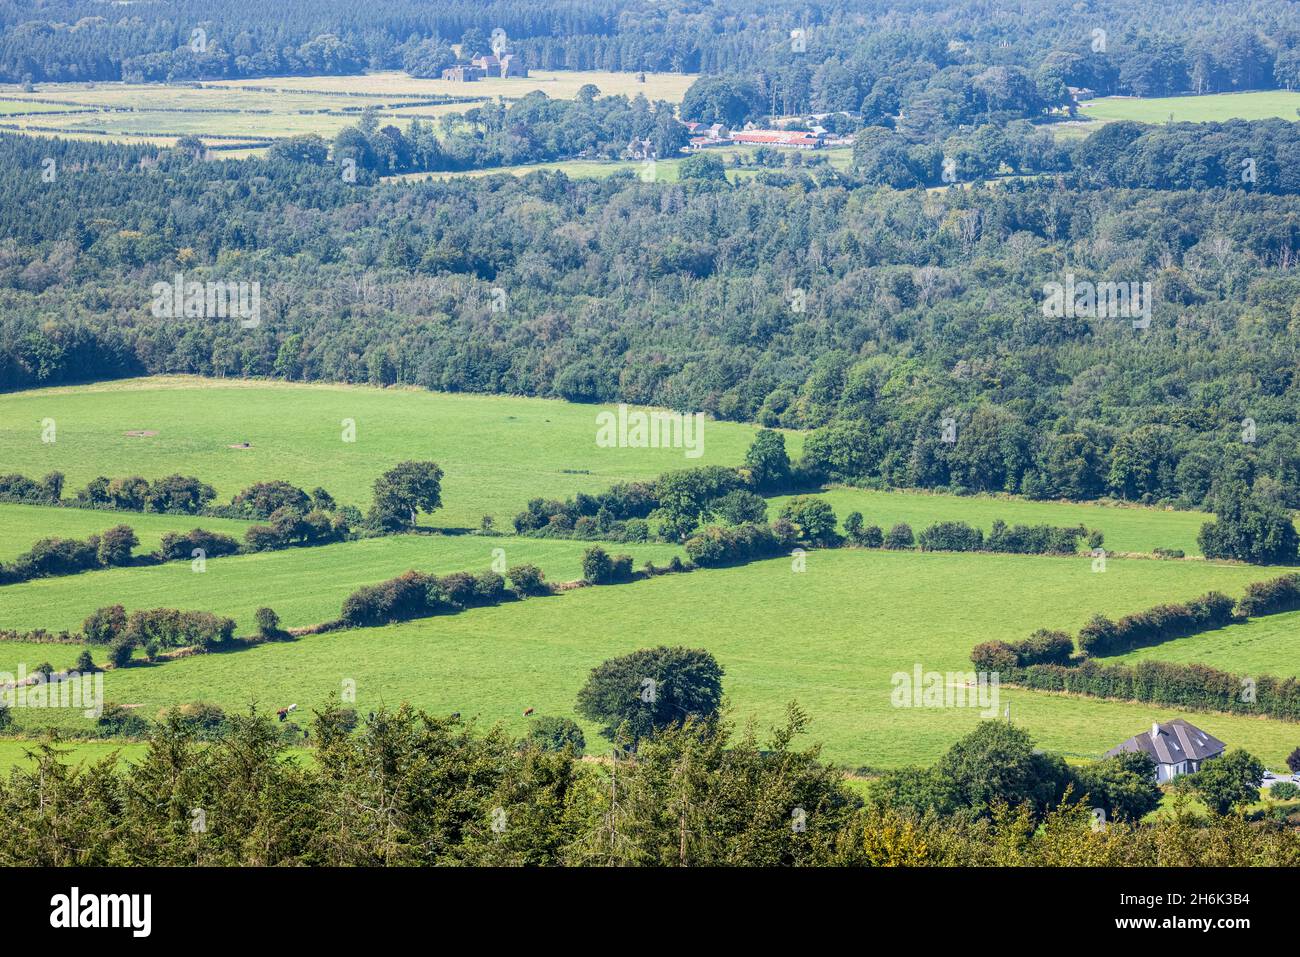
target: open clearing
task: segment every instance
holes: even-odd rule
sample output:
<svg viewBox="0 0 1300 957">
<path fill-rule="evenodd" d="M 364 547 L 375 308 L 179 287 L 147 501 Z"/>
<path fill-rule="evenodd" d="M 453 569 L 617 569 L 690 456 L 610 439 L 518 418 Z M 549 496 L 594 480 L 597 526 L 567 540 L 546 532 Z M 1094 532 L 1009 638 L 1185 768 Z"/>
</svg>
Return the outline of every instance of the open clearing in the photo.
<svg viewBox="0 0 1300 957">
<path fill-rule="evenodd" d="M 980 640 L 1021 638 L 1039 626 L 1075 631 L 1095 612 L 1117 615 L 1218 588 L 1233 594 L 1266 574 L 1256 567 L 1113 560 L 1104 574 L 1091 573 L 1088 560 L 838 550 L 809 553 L 806 573 L 794 573 L 788 559 L 604 587 L 377 629 L 350 630 L 106 674 L 104 691 L 109 700 L 137 703 L 150 715 L 165 704 L 203 699 L 234 707 L 318 706 L 347 679 L 356 681 L 359 710 L 408 701 L 436 712 L 459 711 L 522 733 L 527 706 L 542 714 L 572 715 L 574 698 L 590 669 L 608 657 L 661 643 L 708 648 L 726 669 L 724 684 L 736 718 L 776 723 L 786 702 L 797 699 L 813 718 L 809 738 L 824 742 L 827 757 L 852 766 L 887 767 L 932 760 L 981 718 L 978 708 L 893 708 L 889 700 L 895 671 L 969 671 L 968 651 Z M 1014 722 L 1027 728 L 1044 748 L 1076 756 L 1097 755 L 1157 720 L 1169 720 L 1180 712 L 1141 705 L 1027 692 L 1003 688 L 997 713 L 1010 704 Z M 1278 767 L 1300 735 L 1296 725 L 1261 719 L 1188 713 L 1198 726 Z M 24 727 L 51 721 L 75 732 L 86 724 L 77 714 L 53 711 L 21 715 Z M 594 748 L 600 746 L 593 726 L 583 725 Z"/>
<path fill-rule="evenodd" d="M 368 507 L 373 479 L 400 460 L 433 459 L 444 469 L 443 508 L 424 521 L 439 527 L 477 528 L 482 514 L 492 514 L 503 531 L 534 496 L 558 497 L 603 490 L 618 481 L 652 477 L 675 468 L 741 462 L 757 426 L 706 421 L 702 457 L 687 459 L 683 449 L 603 449 L 596 446 L 596 415 L 603 408 L 553 400 L 315 384 L 303 385 L 264 381 L 155 377 L 76 387 L 12 393 L 0 396 L 0 457 L 5 469 L 38 477 L 52 470 L 63 471 L 73 492 L 104 471 L 153 479 L 176 472 L 196 476 L 216 488 L 220 503 L 255 481 L 285 480 L 308 489 L 323 485 L 339 502 Z M 57 443 L 40 442 L 40 422 L 47 417 L 57 422 Z M 356 442 L 343 442 L 343 419 L 355 421 Z M 124 431 L 152 429 L 160 434 L 149 438 L 127 437 Z M 793 455 L 801 449 L 801 437 L 794 434 L 786 441 Z M 247 440 L 251 449 L 229 448 Z"/>
</svg>

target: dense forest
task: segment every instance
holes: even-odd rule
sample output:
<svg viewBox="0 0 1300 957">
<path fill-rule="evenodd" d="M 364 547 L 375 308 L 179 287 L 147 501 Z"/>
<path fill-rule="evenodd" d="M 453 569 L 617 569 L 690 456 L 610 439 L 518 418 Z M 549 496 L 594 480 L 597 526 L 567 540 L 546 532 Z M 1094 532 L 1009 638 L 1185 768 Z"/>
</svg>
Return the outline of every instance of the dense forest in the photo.
<svg viewBox="0 0 1300 957">
<path fill-rule="evenodd" d="M 625 0 L 465 2 L 461 0 L 380 0 L 360 6 L 338 0 L 285 0 L 270 20 L 240 0 L 196 0 L 108 7 L 93 0 L 52 0 L 37 7 L 12 0 L 0 5 L 0 77 L 10 81 L 193 80 L 294 73 L 355 73 L 363 69 L 406 68 L 426 76 L 430 55 L 454 42 L 465 56 L 486 50 L 490 31 L 503 29 L 512 47 L 532 68 L 670 71 L 745 75 L 759 100 L 783 112 L 842 109 L 893 112 L 901 97 L 912 113 L 945 113 L 961 102 L 964 88 L 984 84 L 991 68 L 1011 68 L 1026 81 L 1013 97 L 1062 98 L 1065 85 L 1146 96 L 1186 91 L 1206 92 L 1293 86 L 1300 81 L 1300 30 L 1286 4 L 1169 2 L 1155 6 L 1123 0 L 1099 0 L 1067 6 L 1047 0 L 927 0 L 902 7 L 893 0 L 827 0 L 811 3 L 788 0 L 673 0 L 648 6 Z"/>
<path fill-rule="evenodd" d="M 808 448 L 824 475 L 867 483 L 1013 491 L 1040 496 L 1205 504 L 1216 476 L 1247 483 L 1292 507 L 1300 504 L 1294 256 L 1300 245 L 1300 199 L 1253 188 L 1207 188 L 1194 177 L 1156 190 L 1105 185 L 1105 169 L 942 192 L 882 188 L 802 157 L 732 185 L 707 161 L 674 184 L 641 183 L 632 173 L 586 182 L 555 173 L 377 186 L 346 182 L 335 166 L 280 158 L 205 163 L 188 153 L 3 137 L 0 240 L 0 388 L 15 388 L 146 373 L 268 376 L 658 404 L 766 425 L 823 429 Z M 191 279 L 260 282 L 261 322 L 152 316 L 150 288 L 180 272 Z M 1079 280 L 1152 283 L 1150 327 L 1119 319 L 1044 315 L 1044 289 L 1077 274 Z M 1116 135 L 1108 127 L 1080 144 L 1075 156 L 1096 156 L 1092 143 Z M 61 171 L 53 184 L 39 175 L 48 154 Z M 1176 129 L 1144 138 L 1195 144 Z"/>
</svg>

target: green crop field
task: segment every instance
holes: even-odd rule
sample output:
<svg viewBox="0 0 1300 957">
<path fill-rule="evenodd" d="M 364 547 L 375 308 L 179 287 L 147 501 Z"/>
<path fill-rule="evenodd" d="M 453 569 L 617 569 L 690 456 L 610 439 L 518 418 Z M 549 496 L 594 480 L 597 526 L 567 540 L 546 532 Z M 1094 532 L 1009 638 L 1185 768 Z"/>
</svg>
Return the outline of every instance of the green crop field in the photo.
<svg viewBox="0 0 1300 957">
<path fill-rule="evenodd" d="M 141 542 L 135 554 L 142 554 L 154 550 L 165 532 L 184 532 L 199 526 L 241 538 L 250 522 L 195 516 L 150 514 L 0 503 L 0 561 L 7 561 L 26 551 L 33 542 L 44 537 L 84 538 L 120 524 L 130 525 Z"/>
<path fill-rule="evenodd" d="M 346 680 L 356 681 L 359 710 L 408 701 L 434 711 L 459 711 L 522 733 L 526 707 L 543 714 L 572 715 L 574 697 L 590 669 L 608 657 L 651 645 L 680 643 L 710 649 L 726 670 L 725 686 L 735 719 L 776 723 L 786 702 L 796 699 L 814 718 L 808 735 L 825 743 L 827 757 L 849 765 L 893 766 L 932 760 L 981 718 L 978 708 L 895 708 L 890 704 L 891 676 L 898 671 L 969 671 L 969 649 L 980 640 L 1021 638 L 1038 626 L 1076 630 L 1096 611 L 1116 615 L 1218 588 L 1237 595 L 1262 570 L 1243 566 L 1114 560 L 1104 574 L 1092 573 L 1087 559 L 955 555 L 838 550 L 808 553 L 806 572 L 794 572 L 789 558 L 570 593 L 383 628 L 350 630 L 108 673 L 104 678 L 107 699 L 137 705 L 148 715 L 167 704 L 203 699 L 237 709 L 255 700 L 260 708 L 319 705 Z M 1046 748 L 1076 756 L 1095 755 L 1175 711 L 1141 705 L 1008 690 L 997 701 Z M 1244 746 L 1275 767 L 1295 745 L 1296 726 L 1276 721 L 1200 714 L 1186 716 L 1233 746 Z M 20 715 L 27 729 L 49 723 L 75 733 L 86 721 L 74 713 L 52 711 Z"/>
<path fill-rule="evenodd" d="M 1056 502 L 1038 502 L 1006 496 L 961 496 L 901 491 L 877 491 L 838 487 L 818 494 L 831 504 L 840 522 L 852 511 L 862 512 L 865 523 L 887 529 L 899 522 L 909 523 L 918 534 L 924 526 L 940 521 L 965 521 L 987 531 L 994 520 L 1001 519 L 1008 524 L 1049 524 L 1059 526 L 1083 526 L 1105 532 L 1105 547 L 1110 551 L 1151 553 L 1156 547 L 1182 550 L 1189 556 L 1200 555 L 1196 540 L 1201 525 L 1213 517 L 1199 512 Z M 768 512 L 773 519 L 788 496 L 773 499 Z"/>
<path fill-rule="evenodd" d="M 477 528 L 482 514 L 492 514 L 503 530 L 533 496 L 559 497 L 604 490 L 617 481 L 652 477 L 668 470 L 708 464 L 739 464 L 757 427 L 707 420 L 701 457 L 688 459 L 684 449 L 599 448 L 596 444 L 596 414 L 603 408 L 549 400 L 326 385 L 293 385 L 271 382 L 160 377 L 0 395 L 0 458 L 6 470 L 37 476 L 60 469 L 73 491 L 104 471 L 153 479 L 176 472 L 193 475 L 214 486 L 222 503 L 252 482 L 281 479 L 309 489 L 322 485 L 341 502 L 367 506 L 374 477 L 401 460 L 432 459 L 444 468 L 443 508 L 432 517 L 433 526 Z M 41 422 L 48 418 L 57 424 L 57 442 L 41 442 Z M 343 420 L 355 421 L 356 442 L 343 442 Z M 802 448 L 799 435 L 787 440 L 792 454 Z M 136 431 L 156 431 L 152 436 L 127 435 Z M 231 448 L 248 440 L 252 448 Z"/>
<path fill-rule="evenodd" d="M 581 556 L 588 544 L 579 541 L 480 536 L 404 535 L 328 545 L 208 559 L 201 574 L 184 561 L 142 568 L 116 568 L 70 576 L 41 579 L 0 588 L 0 622 L 11 628 L 77 629 L 88 614 L 104 604 L 123 604 L 128 611 L 141 608 L 170 607 L 209 610 L 235 618 L 242 634 L 254 630 L 254 610 L 263 605 L 274 607 L 285 627 L 299 627 L 336 619 L 344 598 L 359 587 L 389 579 L 411 569 L 441 574 L 457 571 L 480 572 L 494 565 L 537 564 L 554 583 L 581 578 Z M 637 568 L 650 559 L 661 566 L 683 551 L 676 546 L 663 544 L 605 545 L 610 552 L 632 554 Z"/>
</svg>

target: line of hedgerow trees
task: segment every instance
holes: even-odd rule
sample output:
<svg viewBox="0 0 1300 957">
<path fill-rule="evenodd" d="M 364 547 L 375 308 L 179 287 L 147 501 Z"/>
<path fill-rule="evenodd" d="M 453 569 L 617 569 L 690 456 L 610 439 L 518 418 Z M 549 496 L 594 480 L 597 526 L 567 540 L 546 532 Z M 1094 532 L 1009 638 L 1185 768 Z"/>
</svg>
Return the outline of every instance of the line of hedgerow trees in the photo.
<svg viewBox="0 0 1300 957">
<path fill-rule="evenodd" d="M 1215 630 L 1256 617 L 1300 609 L 1300 575 L 1292 574 L 1250 584 L 1237 602 L 1220 592 L 1210 592 L 1185 603 L 1166 603 L 1113 620 L 1097 614 L 1078 632 L 1077 640 L 1061 630 L 1039 629 L 1021 642 L 991 641 L 978 644 L 970 654 L 976 669 L 1029 688 L 1248 715 L 1261 715 L 1300 722 L 1300 683 L 1294 676 L 1238 675 L 1195 663 L 1185 664 L 1143 660 L 1133 665 L 1099 662 L 1103 658 Z"/>
<path fill-rule="evenodd" d="M 934 768 L 889 772 L 870 784 L 865 798 L 846 787 L 842 770 L 822 760 L 818 746 L 794 747 L 809 719 L 793 704 L 783 722 L 762 738 L 752 727 L 739 731 L 719 713 L 721 669 L 704 652 L 662 648 L 645 650 L 598 666 L 580 693 L 578 710 L 597 722 L 618 724 L 609 758 L 583 762 L 581 731 L 568 719 L 537 718 L 523 739 L 461 719 L 400 708 L 361 715 L 335 704 L 317 711 L 308 731 L 312 761 L 285 760 L 285 726 L 258 712 L 236 716 L 199 703 L 167 710 L 153 726 L 149 748 L 136 762 L 71 762 L 55 741 L 33 746 L 33 759 L 0 781 L 0 863 L 7 865 L 701 866 L 1062 865 L 1293 865 L 1300 861 L 1295 831 L 1271 820 L 1253 820 L 1239 810 L 1258 799 L 1262 766 L 1248 755 L 1234 751 L 1187 780 L 1213 814 L 1203 819 L 1186 810 L 1147 824 L 1139 819 L 1160 800 L 1146 756 L 1128 755 L 1074 767 L 1036 749 L 1024 730 L 987 722 L 953 745 Z M 205 827 L 193 828 L 193 808 L 204 809 Z M 1107 826 L 1097 827 L 1094 807 L 1105 811 Z"/>
<path fill-rule="evenodd" d="M 406 461 L 389 469 L 374 481 L 371 507 L 364 517 L 356 506 L 338 504 L 326 489 L 317 487 L 310 493 L 285 481 L 257 482 L 236 494 L 227 506 L 212 505 L 216 491 L 196 478 L 175 474 L 151 482 L 139 476 L 117 478 L 97 477 L 69 499 L 62 498 L 64 475 L 54 471 L 38 481 L 18 474 L 0 475 L 0 501 L 53 506 L 263 520 L 246 528 L 242 542 L 230 535 L 201 528 L 163 534 L 158 548 L 147 557 L 132 554 L 139 541 L 130 525 L 120 524 L 83 540 L 53 536 L 40 539 L 11 562 L 0 562 L 0 585 L 111 567 L 221 556 L 331 543 L 355 537 L 410 530 L 417 524 L 419 512 L 431 512 L 441 506 L 441 469 L 434 462 Z"/>
</svg>

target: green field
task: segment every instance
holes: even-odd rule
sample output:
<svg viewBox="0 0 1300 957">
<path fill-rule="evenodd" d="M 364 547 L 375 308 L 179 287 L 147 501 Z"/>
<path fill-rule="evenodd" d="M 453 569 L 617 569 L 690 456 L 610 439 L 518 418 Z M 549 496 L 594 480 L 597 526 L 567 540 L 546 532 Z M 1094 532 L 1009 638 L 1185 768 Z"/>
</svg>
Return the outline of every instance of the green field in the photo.
<svg viewBox="0 0 1300 957">
<path fill-rule="evenodd" d="M 596 415 L 601 408 L 549 400 L 333 385 L 299 385 L 259 381 L 159 377 L 0 395 L 0 461 L 5 469 L 38 477 L 56 469 L 66 473 L 69 490 L 76 490 L 98 474 L 139 475 L 152 479 L 176 472 L 194 475 L 216 488 L 221 503 L 254 481 L 282 479 L 309 489 L 323 485 L 341 502 L 367 506 L 373 480 L 389 466 L 406 459 L 433 459 L 444 469 L 443 506 L 431 519 L 437 527 L 477 528 L 482 514 L 492 514 L 502 530 L 533 496 L 561 497 L 604 490 L 614 483 L 691 466 L 740 463 L 757 427 L 725 422 L 705 422 L 702 457 L 687 459 L 683 449 L 597 448 Z M 41 443 L 41 422 L 50 417 L 57 425 L 57 442 Z M 343 442 L 343 419 L 355 420 L 356 442 Z M 792 454 L 802 448 L 799 434 L 787 440 Z M 124 433 L 143 430 L 158 432 L 145 438 Z M 229 447 L 246 441 L 253 445 L 247 449 Z"/>
<path fill-rule="evenodd" d="M 988 531 L 994 520 L 1001 519 L 1008 524 L 1048 524 L 1060 526 L 1080 525 L 1105 532 L 1105 546 L 1109 551 L 1151 553 L 1156 547 L 1181 549 L 1189 556 L 1200 555 L 1196 540 L 1201 525 L 1213 517 L 1202 512 L 1168 511 L 1145 508 L 1053 502 L 1038 502 L 1006 496 L 961 496 L 903 491 L 877 491 L 839 487 L 817 494 L 829 502 L 841 522 L 852 510 L 861 512 L 867 525 L 877 525 L 886 531 L 900 521 L 911 525 L 915 533 L 937 521 L 964 521 Z M 774 519 L 787 496 L 772 500 L 768 515 Z"/>
<path fill-rule="evenodd" d="M 1144 648 L 1107 660 L 1131 663 L 1144 659 L 1188 663 L 1199 663 L 1240 674 L 1251 675 L 1266 674 L 1284 678 L 1300 675 L 1300 612 L 1291 612 L 1254 619 L 1213 631 Z"/>
<path fill-rule="evenodd" d="M 1100 98 L 1081 102 L 1076 119 L 1054 121 L 1049 128 L 1058 139 L 1078 139 L 1098 130 L 1106 123 L 1123 120 L 1155 124 L 1173 122 L 1220 122 L 1235 119 L 1253 120 L 1279 118 L 1295 122 L 1300 108 L 1300 92 L 1268 91 L 1146 98 L 1117 96 Z"/>
<path fill-rule="evenodd" d="M 1209 94 L 1204 95 L 1148 98 L 1130 97 L 1106 97 L 1081 103 L 1080 117 L 1107 121 L 1126 120 L 1148 123 L 1182 122 L 1206 122 L 1236 119 L 1255 120 L 1279 117 L 1295 122 L 1300 106 L 1300 92 L 1274 91 Z"/>
<path fill-rule="evenodd" d="M 346 631 L 108 672 L 105 695 L 151 715 L 166 705 L 204 698 L 231 708 L 319 705 L 348 678 L 356 681 L 362 710 L 407 701 L 434 711 L 457 711 L 522 732 L 524 708 L 571 717 L 576 693 L 591 668 L 611 656 L 664 642 L 707 648 L 727 670 L 725 686 L 736 719 L 775 723 L 787 701 L 798 700 L 813 718 L 810 737 L 825 743 L 827 756 L 849 766 L 889 767 L 931 761 L 981 717 L 977 708 L 901 709 L 890 706 L 891 675 L 912 670 L 965 672 L 972 645 L 992 639 L 1019 640 L 1039 627 L 1075 631 L 1097 612 L 1115 616 L 1218 589 L 1235 596 L 1278 570 L 1202 561 L 1110 560 L 1104 573 L 1093 573 L 1090 559 L 840 549 L 809 552 L 806 573 L 793 572 L 789 558 L 596 588 L 382 628 Z M 322 484 L 342 501 L 366 505 L 372 480 L 387 466 L 407 458 L 435 458 L 446 471 L 436 527 L 467 530 L 492 513 L 502 529 L 529 498 L 599 491 L 616 482 L 700 464 L 739 464 L 756 430 L 748 425 L 708 422 L 702 458 L 687 460 L 682 449 L 600 449 L 595 444 L 595 407 L 549 400 L 440 394 L 414 390 L 164 377 L 0 395 L 2 469 L 36 476 L 61 469 L 73 490 L 97 474 L 195 474 L 216 487 L 222 502 L 255 480 L 283 479 L 308 488 Z M 505 563 L 536 562 L 553 581 L 577 578 L 584 542 L 425 533 L 210 560 L 200 575 L 187 563 L 110 570 L 0 587 L 0 625 L 71 630 L 100 605 L 201 608 L 233 616 L 246 633 L 256 607 L 270 605 L 290 628 L 332 619 L 350 591 L 413 568 L 440 573 L 487 568 L 501 547 Z M 1111 506 L 837 488 L 823 492 L 841 520 L 853 509 L 882 527 L 957 519 L 988 528 L 993 520 L 1101 528 L 1111 551 L 1147 553 L 1157 547 L 1194 549 L 1203 514 Z M 1003 689 L 999 702 L 1047 748 L 1077 759 L 1096 755 L 1173 711 L 1140 705 Z M 1293 615 L 1279 617 L 1160 647 L 1159 657 L 1283 673 Z M 217 520 L 0 505 L 11 555 L 45 533 L 84 535 L 124 520 L 150 541 L 168 528 L 223 527 Z M 1188 715 L 1197 725 L 1277 766 L 1300 737 L 1293 724 L 1215 715 Z M 72 665 L 77 645 L 0 643 L 0 670 Z M 18 727 L 30 733 L 52 724 L 73 735 L 90 730 L 80 713 L 32 710 L 16 715 Z M 680 550 L 668 544 L 610 548 L 661 563 Z M 56 421 L 57 442 L 39 441 L 44 419 Z M 356 420 L 356 443 L 342 441 L 342 419 Z M 789 432 L 787 446 L 797 458 L 804 436 Z"/>
<path fill-rule="evenodd" d="M 87 615 L 102 605 L 120 603 L 128 610 L 161 607 L 210 610 L 236 619 L 241 634 L 254 630 L 253 614 L 260 605 L 274 607 L 284 627 L 300 627 L 337 619 L 343 599 L 357 588 L 391 578 L 411 569 L 440 574 L 488 569 L 498 557 L 508 566 L 525 563 L 537 564 L 552 582 L 581 579 L 581 556 L 588 544 L 577 541 L 467 535 L 401 535 L 320 546 L 209 559 L 202 573 L 195 572 L 186 560 L 148 567 L 108 569 L 71 576 L 41 579 L 0 588 L 0 620 L 6 627 L 23 629 L 76 630 Z M 650 559 L 660 566 L 683 551 L 672 544 L 605 545 L 611 553 L 631 553 L 638 568 Z"/>
<path fill-rule="evenodd" d="M 84 539 L 119 524 L 130 525 L 140 542 L 136 555 L 154 551 L 165 532 L 185 532 L 197 527 L 227 534 L 240 539 L 250 523 L 236 520 L 184 515 L 164 515 L 0 503 L 0 561 L 7 561 L 26 551 L 36 540 L 47 537 L 79 538 Z"/>
<path fill-rule="evenodd" d="M 1092 573 L 1087 559 L 953 555 L 839 550 L 809 553 L 806 573 L 794 573 L 788 559 L 570 592 L 563 595 L 383 628 L 351 630 L 109 673 L 104 681 L 107 699 L 139 705 L 149 715 L 168 703 L 202 699 L 237 708 L 255 700 L 260 707 L 316 706 L 348 678 L 356 682 L 359 710 L 408 701 L 434 711 L 459 711 L 522 733 L 528 706 L 543 714 L 572 715 L 574 697 L 590 669 L 609 656 L 664 642 L 709 648 L 727 671 L 724 685 L 736 719 L 776 723 L 786 702 L 797 699 L 813 718 L 809 737 L 824 742 L 828 758 L 854 766 L 887 767 L 932 760 L 981 718 L 977 709 L 901 709 L 890 706 L 891 676 L 898 671 L 967 671 L 969 649 L 980 640 L 1021 638 L 1039 626 L 1076 630 L 1096 611 L 1118 616 L 1162 601 L 1186 599 L 1213 587 L 1236 595 L 1262 572 L 1250 567 L 1115 560 L 1104 574 Z M 1003 689 L 999 703 L 1046 748 L 1075 756 L 1097 755 L 1153 722 L 1177 716 L 1180 712 L 1140 705 Z M 1198 726 L 1278 767 L 1300 734 L 1294 725 L 1263 719 L 1187 714 Z M 20 715 L 24 728 L 52 721 L 75 731 L 85 719 L 52 711 Z"/>
</svg>

